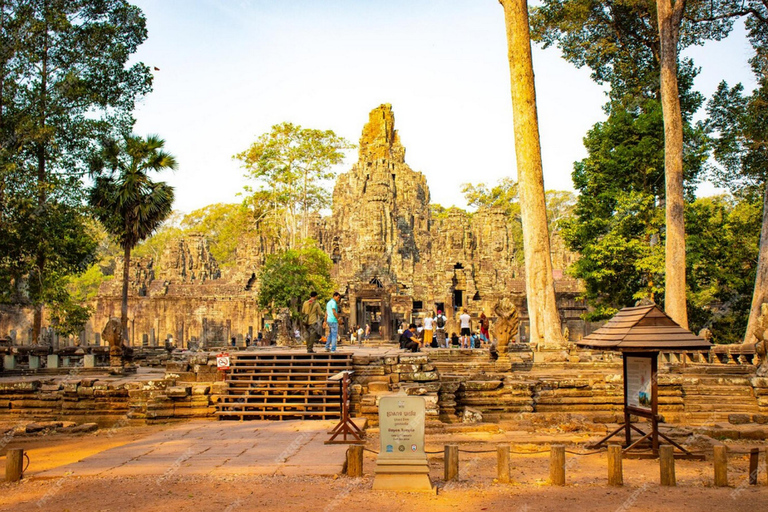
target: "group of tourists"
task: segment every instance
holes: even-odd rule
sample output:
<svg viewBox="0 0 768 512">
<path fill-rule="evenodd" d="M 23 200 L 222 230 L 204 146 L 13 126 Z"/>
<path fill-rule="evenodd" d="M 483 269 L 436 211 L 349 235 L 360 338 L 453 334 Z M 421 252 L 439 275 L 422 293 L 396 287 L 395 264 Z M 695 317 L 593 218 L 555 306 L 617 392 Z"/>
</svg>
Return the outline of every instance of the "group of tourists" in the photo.
<svg viewBox="0 0 768 512">
<path fill-rule="evenodd" d="M 423 319 L 422 327 L 417 327 L 416 323 L 410 323 L 400 334 L 400 348 L 414 352 L 420 351 L 422 347 L 443 348 L 482 348 L 483 343 L 490 343 L 489 330 L 489 320 L 483 312 L 478 319 L 478 331 L 472 332 L 472 319 L 468 312 L 467 308 L 462 308 L 462 313 L 458 316 L 459 328 L 459 334 L 453 331 L 449 337 L 446 330 L 447 318 L 440 309 L 436 315 L 430 314 Z"/>
<path fill-rule="evenodd" d="M 462 313 L 458 316 L 459 334 L 453 331 L 449 337 L 446 330 L 448 320 L 442 310 L 438 310 L 436 314 L 429 313 L 424 319 L 420 328 L 414 322 L 400 330 L 399 343 L 401 349 L 417 352 L 423 347 L 442 348 L 482 348 L 483 343 L 490 343 L 489 330 L 489 320 L 482 311 L 477 321 L 479 330 L 472 332 L 472 319 L 466 308 L 462 308 Z M 324 342 L 324 349 L 328 352 L 336 352 L 337 348 L 339 328 L 339 301 L 341 297 L 340 292 L 334 292 L 332 297 L 323 308 L 318 300 L 317 291 L 312 291 L 309 298 L 302 305 L 301 316 L 306 335 L 307 353 L 314 353 L 314 345 L 319 342 Z M 368 339 L 370 328 L 367 324 L 365 329 L 360 326 L 353 327 L 350 340 L 362 344 L 362 339 Z"/>
</svg>

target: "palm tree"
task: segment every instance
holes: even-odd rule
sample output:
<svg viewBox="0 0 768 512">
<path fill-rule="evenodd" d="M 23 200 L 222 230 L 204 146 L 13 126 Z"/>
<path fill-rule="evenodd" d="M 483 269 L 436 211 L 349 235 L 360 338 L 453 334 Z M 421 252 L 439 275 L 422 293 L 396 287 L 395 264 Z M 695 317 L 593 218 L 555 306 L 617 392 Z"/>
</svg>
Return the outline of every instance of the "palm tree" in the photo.
<svg viewBox="0 0 768 512">
<path fill-rule="evenodd" d="M 163 182 L 152 182 L 147 172 L 178 168 L 174 157 L 163 150 L 165 141 L 153 134 L 144 139 L 139 136 L 127 135 L 122 143 L 111 141 L 105 145 L 101 153 L 95 157 L 91 165 L 92 171 L 101 173 L 90 190 L 89 201 L 94 210 L 94 214 L 109 233 L 116 237 L 124 252 L 121 315 L 121 347 L 127 340 L 129 270 L 131 251 L 141 241 L 149 237 L 171 212 L 174 195 L 173 187 Z"/>
</svg>

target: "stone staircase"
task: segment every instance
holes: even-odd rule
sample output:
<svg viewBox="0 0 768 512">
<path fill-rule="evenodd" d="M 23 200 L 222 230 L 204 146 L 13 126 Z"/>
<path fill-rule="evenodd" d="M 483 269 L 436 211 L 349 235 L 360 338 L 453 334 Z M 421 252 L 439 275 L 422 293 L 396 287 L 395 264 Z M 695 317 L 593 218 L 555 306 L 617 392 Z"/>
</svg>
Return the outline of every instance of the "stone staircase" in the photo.
<svg viewBox="0 0 768 512">
<path fill-rule="evenodd" d="M 691 424 L 711 424 L 722 421 L 728 421 L 731 414 L 749 415 L 761 413 L 756 389 L 751 384 L 754 368 L 749 365 L 716 365 L 717 373 L 713 373 L 713 365 L 694 365 L 679 371 L 679 375 L 674 371 L 670 373 L 670 378 L 678 381 L 684 401 L 684 420 Z"/>
<path fill-rule="evenodd" d="M 352 353 L 331 353 L 321 352 L 312 354 L 296 351 L 253 353 L 247 352 L 233 355 L 226 382 L 227 386 L 225 394 L 221 396 L 217 405 L 216 416 L 220 419 L 330 419 L 340 417 L 340 383 L 327 380 L 339 372 L 352 369 Z"/>
</svg>

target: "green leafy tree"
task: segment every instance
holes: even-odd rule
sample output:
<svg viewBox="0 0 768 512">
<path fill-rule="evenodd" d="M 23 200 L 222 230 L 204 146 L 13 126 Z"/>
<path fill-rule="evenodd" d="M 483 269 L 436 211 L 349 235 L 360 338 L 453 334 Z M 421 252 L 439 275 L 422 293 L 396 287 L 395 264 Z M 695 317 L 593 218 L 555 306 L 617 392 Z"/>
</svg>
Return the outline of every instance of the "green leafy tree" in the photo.
<svg viewBox="0 0 768 512">
<path fill-rule="evenodd" d="M 130 271 L 131 251 L 138 243 L 151 235 L 171 212 L 174 197 L 173 188 L 163 182 L 154 182 L 148 177 L 148 172 L 158 172 L 168 169 L 176 169 L 177 165 L 174 157 L 163 150 L 164 141 L 157 136 L 151 135 L 144 139 L 137 136 L 126 136 L 122 144 L 113 141 L 105 145 L 103 152 L 92 161 L 93 168 L 100 171 L 107 170 L 109 174 L 99 176 L 90 191 L 90 201 L 96 217 L 108 232 L 117 238 L 119 244 L 124 251 L 122 285 L 121 328 L 123 339 L 127 339 L 128 290 Z"/>
<path fill-rule="evenodd" d="M 762 201 L 759 195 L 742 195 L 741 197 L 721 196 L 702 198 L 686 206 L 686 223 L 689 227 L 687 235 L 687 267 L 689 287 L 689 311 L 693 331 L 706 327 L 712 331 L 715 343 L 735 343 L 741 341 L 748 322 L 751 300 L 755 279 L 762 213 Z"/>
<path fill-rule="evenodd" d="M 578 66 L 588 65 L 593 71 L 593 78 L 600 83 L 610 83 L 612 101 L 623 101 L 624 96 L 637 97 L 652 95 L 662 105 L 664 126 L 665 228 L 665 307 L 670 316 L 683 326 L 687 326 L 685 273 L 679 271 L 685 264 L 684 198 L 686 107 L 685 76 L 692 73 L 692 62 L 685 60 L 679 62 L 679 50 L 692 44 L 701 44 L 704 40 L 725 38 L 742 3 L 734 0 L 659 0 L 655 2 L 636 0 L 621 2 L 595 2 L 591 0 L 545 0 L 543 5 L 533 10 L 534 35 L 547 46 L 557 43 L 566 59 Z"/>
<path fill-rule="evenodd" d="M 308 298 L 311 291 L 317 291 L 319 299 L 329 299 L 333 291 L 333 284 L 330 274 L 332 263 L 328 255 L 315 247 L 306 247 L 299 250 L 288 250 L 281 253 L 269 255 L 258 276 L 259 284 L 258 303 L 260 307 L 270 311 L 273 315 L 283 308 L 289 308 L 294 319 L 299 317 L 300 308 L 304 300 Z"/>
<path fill-rule="evenodd" d="M 282 215 L 288 234 L 285 238 L 287 248 L 295 248 L 298 241 L 308 238 L 308 213 L 328 207 L 330 203 L 330 194 L 327 189 L 328 181 L 336 175 L 332 167 L 343 162 L 344 151 L 354 147 L 330 130 L 305 129 L 300 126 L 287 122 L 272 126 L 271 132 L 262 135 L 246 150 L 233 156 L 241 161 L 247 177 L 256 181 L 258 187 L 255 191 L 249 187 L 245 190 L 251 194 L 251 201 L 258 219 L 272 219 Z"/>
<path fill-rule="evenodd" d="M 90 244 L 67 244 L 68 240 L 83 242 L 83 222 L 80 210 L 84 197 L 80 180 L 87 168 L 87 161 L 105 135 L 128 129 L 132 123 L 131 113 L 136 99 L 151 90 L 151 75 L 147 66 L 140 63 L 128 65 L 129 58 L 146 37 L 145 20 L 140 10 L 123 0 L 4 0 L 0 5 L 0 167 L 0 217 L 3 221 L 0 235 L 14 245 L 10 259 L 0 258 L 0 282 L 5 288 L 3 296 L 13 295 L 22 281 L 27 283 L 25 294 L 34 306 L 33 337 L 38 340 L 42 322 L 42 306 L 64 297 L 62 275 L 87 268 L 91 254 L 83 254 Z M 64 253 L 73 246 L 75 253 Z"/>
<path fill-rule="evenodd" d="M 211 253 L 221 267 L 225 268 L 234 265 L 237 249 L 244 237 L 248 237 L 253 229 L 252 213 L 244 204 L 223 204 L 219 203 L 207 206 L 192 212 L 183 218 L 179 228 L 185 233 L 191 233 L 204 235 L 209 239 Z"/>
<path fill-rule="evenodd" d="M 633 304 L 638 299 L 647 297 L 664 304 L 661 293 L 664 289 L 664 215 L 662 205 L 665 196 L 664 177 L 663 120 L 659 101 L 651 98 L 632 101 L 626 99 L 608 104 L 609 119 L 595 125 L 584 140 L 589 157 L 575 164 L 573 175 L 574 185 L 579 192 L 573 218 L 562 222 L 562 234 L 567 246 L 581 255 L 571 270 L 573 275 L 584 280 L 586 297 L 594 309 L 589 319 L 597 320 L 609 317 L 619 309 Z M 688 133 L 685 158 L 687 181 L 690 187 L 701 170 L 707 154 L 706 138 L 700 128 L 687 125 Z M 692 199 L 693 190 L 689 187 L 687 196 Z"/>
</svg>

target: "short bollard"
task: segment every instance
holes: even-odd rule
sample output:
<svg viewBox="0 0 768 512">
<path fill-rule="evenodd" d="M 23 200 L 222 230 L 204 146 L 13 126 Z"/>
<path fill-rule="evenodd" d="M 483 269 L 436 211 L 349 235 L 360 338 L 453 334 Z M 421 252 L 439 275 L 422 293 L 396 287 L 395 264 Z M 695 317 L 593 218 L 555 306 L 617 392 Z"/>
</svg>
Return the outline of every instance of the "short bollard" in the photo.
<svg viewBox="0 0 768 512">
<path fill-rule="evenodd" d="M 757 485 L 758 474 L 759 470 L 758 468 L 759 456 L 759 448 L 753 448 L 750 450 L 749 469 L 749 485 Z"/>
<path fill-rule="evenodd" d="M 364 447 L 360 445 L 352 445 L 348 447 L 346 454 L 347 456 L 347 475 L 352 478 L 363 477 L 363 453 Z"/>
<path fill-rule="evenodd" d="M 676 486 L 675 462 L 674 457 L 674 448 L 669 445 L 664 445 L 659 447 L 660 479 L 660 484 L 663 486 Z"/>
<path fill-rule="evenodd" d="M 446 445 L 444 449 L 444 480 L 447 481 L 457 480 L 459 473 L 459 456 L 458 445 Z"/>
<path fill-rule="evenodd" d="M 550 484 L 561 486 L 565 485 L 566 478 L 565 471 L 565 445 L 552 445 L 550 455 Z"/>
<path fill-rule="evenodd" d="M 510 483 L 510 447 L 507 445 L 497 446 L 497 480 L 501 483 Z"/>
<path fill-rule="evenodd" d="M 728 486 L 727 463 L 727 446 L 714 446 L 714 485 L 718 487 L 723 487 Z"/>
<path fill-rule="evenodd" d="M 608 446 L 608 450 L 607 454 L 608 460 L 608 483 L 612 486 L 623 486 L 622 446 L 613 444 Z"/>
<path fill-rule="evenodd" d="M 23 449 L 17 448 L 8 449 L 6 455 L 6 481 L 11 482 L 17 482 L 22 478 L 24 453 Z"/>
</svg>

